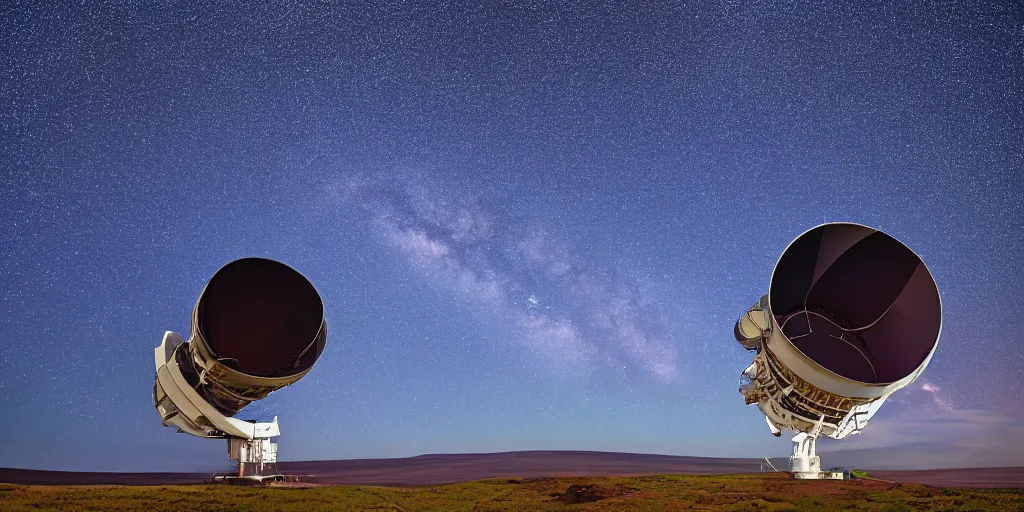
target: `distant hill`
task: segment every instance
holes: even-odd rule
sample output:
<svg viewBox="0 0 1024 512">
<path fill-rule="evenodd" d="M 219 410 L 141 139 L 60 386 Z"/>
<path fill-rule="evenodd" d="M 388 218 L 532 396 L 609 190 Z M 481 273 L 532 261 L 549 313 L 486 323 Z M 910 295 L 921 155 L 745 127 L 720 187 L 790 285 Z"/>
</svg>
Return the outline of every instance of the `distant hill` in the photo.
<svg viewBox="0 0 1024 512">
<path fill-rule="evenodd" d="M 520 451 L 483 454 L 447 454 L 425 455 L 410 458 L 293 462 L 279 463 L 282 472 L 310 475 L 310 481 L 338 484 L 420 485 L 506 477 L 637 475 L 664 474 L 730 474 L 759 472 L 760 459 L 719 458 L 581 451 Z"/>
</svg>

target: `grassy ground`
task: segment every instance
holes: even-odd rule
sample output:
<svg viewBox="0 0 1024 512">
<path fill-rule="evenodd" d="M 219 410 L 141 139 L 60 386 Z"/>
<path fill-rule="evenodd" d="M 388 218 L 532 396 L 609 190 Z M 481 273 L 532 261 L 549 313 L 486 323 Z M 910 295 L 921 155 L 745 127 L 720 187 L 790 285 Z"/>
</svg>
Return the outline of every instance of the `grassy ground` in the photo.
<svg viewBox="0 0 1024 512">
<path fill-rule="evenodd" d="M 153 486 L 147 487 L 108 486 L 53 487 L 0 484 L 0 511 L 62 510 L 69 511 L 120 510 L 146 512 L 173 511 L 273 511 L 364 510 L 418 511 L 619 510 L 653 511 L 662 510 L 732 510 L 767 511 L 800 510 L 901 511 L 934 510 L 1024 511 L 1024 490 L 943 489 L 914 484 L 898 484 L 868 479 L 845 481 L 796 481 L 781 474 L 757 475 L 552 478 L 490 480 L 438 486 L 407 488 L 361 486 L 283 487 L 245 487 L 222 485 Z"/>
</svg>

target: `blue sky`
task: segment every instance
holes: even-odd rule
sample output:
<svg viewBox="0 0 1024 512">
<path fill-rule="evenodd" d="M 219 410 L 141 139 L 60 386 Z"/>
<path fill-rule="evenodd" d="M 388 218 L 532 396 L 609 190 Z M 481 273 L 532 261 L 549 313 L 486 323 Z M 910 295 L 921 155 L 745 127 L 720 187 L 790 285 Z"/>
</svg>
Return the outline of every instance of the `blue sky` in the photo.
<svg viewBox="0 0 1024 512">
<path fill-rule="evenodd" d="M 194 7 L 187 4 L 62 6 L 17 5 L 0 14 L 0 334 L 1 466 L 51 469 L 202 470 L 223 468 L 223 446 L 163 429 L 151 404 L 153 350 L 165 330 L 188 332 L 191 308 L 207 279 L 222 265 L 241 256 L 265 256 L 287 262 L 313 280 L 326 304 L 330 339 L 318 365 L 301 382 L 245 409 L 241 417 L 281 417 L 280 457 L 291 460 L 411 456 L 424 453 L 572 449 L 731 456 L 785 455 L 791 443 L 769 435 L 757 408 L 744 406 L 736 384 L 751 356 L 732 340 L 733 321 L 767 289 L 774 261 L 792 238 L 823 221 L 852 221 L 886 230 L 924 257 L 942 292 L 944 323 L 938 351 L 921 379 L 888 401 L 862 436 L 820 445 L 823 450 L 953 445 L 946 459 L 909 460 L 910 465 L 971 465 L 980 452 L 999 465 L 1024 464 L 1019 442 L 1024 414 L 1024 361 L 1012 319 L 1023 317 L 1024 99 L 1024 13 L 1011 2 L 723 5 L 697 1 L 689 4 L 454 4 L 430 9 L 402 3 Z"/>
</svg>

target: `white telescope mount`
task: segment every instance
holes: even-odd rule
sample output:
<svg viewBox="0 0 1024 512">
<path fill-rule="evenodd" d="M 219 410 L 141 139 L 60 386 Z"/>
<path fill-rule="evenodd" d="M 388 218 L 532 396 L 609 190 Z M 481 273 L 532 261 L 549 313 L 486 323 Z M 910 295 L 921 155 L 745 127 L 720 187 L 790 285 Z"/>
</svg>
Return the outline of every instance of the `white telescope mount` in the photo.
<svg viewBox="0 0 1024 512">
<path fill-rule="evenodd" d="M 219 474 L 214 476 L 215 481 L 263 482 L 285 480 L 284 476 L 277 472 L 277 444 L 270 440 L 280 435 L 277 416 L 270 422 L 259 422 L 242 420 L 224 415 L 200 396 L 186 380 L 175 358 L 175 351 L 185 342 L 179 334 L 168 331 L 155 351 L 157 375 L 153 397 L 154 403 L 164 425 L 177 427 L 180 432 L 208 439 L 226 439 L 228 446 L 228 459 L 238 461 L 237 474 Z"/>
<path fill-rule="evenodd" d="M 810 432 L 800 432 L 792 438 L 794 445 L 793 454 L 790 458 L 790 471 L 795 479 L 844 479 L 843 471 L 835 471 L 821 472 L 820 457 L 816 455 L 816 440 L 820 433 L 824 417 L 822 417 Z"/>
<path fill-rule="evenodd" d="M 271 441 L 272 437 L 280 436 L 280 432 L 276 415 L 272 422 L 254 422 L 254 437 L 250 438 L 228 437 L 228 458 L 237 461 L 238 467 L 237 475 L 218 475 L 213 478 L 217 480 L 247 479 L 261 482 L 283 480 L 283 476 L 277 473 L 277 444 Z"/>
<path fill-rule="evenodd" d="M 792 438 L 794 445 L 793 454 L 790 458 L 790 465 L 793 476 L 798 479 L 816 479 L 821 478 L 820 463 L 820 458 L 815 454 L 816 436 L 801 432 Z"/>
</svg>

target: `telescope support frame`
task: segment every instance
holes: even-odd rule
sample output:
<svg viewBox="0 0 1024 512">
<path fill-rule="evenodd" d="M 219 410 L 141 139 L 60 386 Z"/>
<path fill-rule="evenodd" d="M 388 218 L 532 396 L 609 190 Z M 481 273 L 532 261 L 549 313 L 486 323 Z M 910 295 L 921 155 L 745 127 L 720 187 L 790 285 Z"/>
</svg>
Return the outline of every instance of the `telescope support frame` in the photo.
<svg viewBox="0 0 1024 512">
<path fill-rule="evenodd" d="M 238 476 L 224 476 L 225 480 L 235 478 L 254 480 L 261 482 L 283 480 L 284 476 L 277 472 L 277 444 L 271 441 L 271 437 L 280 434 L 276 416 L 272 422 L 266 423 L 255 423 L 256 431 L 266 433 L 252 438 L 238 438 L 232 437 L 227 439 L 229 459 L 238 461 Z"/>
<path fill-rule="evenodd" d="M 821 472 L 820 458 L 816 453 L 816 440 L 820 433 L 823 420 L 819 420 L 812 431 L 808 433 L 800 432 L 792 438 L 794 445 L 793 454 L 790 458 L 790 468 L 792 476 L 797 479 L 843 479 L 843 472 L 831 471 L 827 472 Z"/>
<path fill-rule="evenodd" d="M 799 479 L 817 479 L 821 478 L 820 463 L 820 457 L 816 455 L 815 450 L 817 436 L 809 435 L 805 433 L 800 433 L 792 438 L 794 445 L 793 455 L 790 458 L 790 467 L 793 477 Z"/>
</svg>

